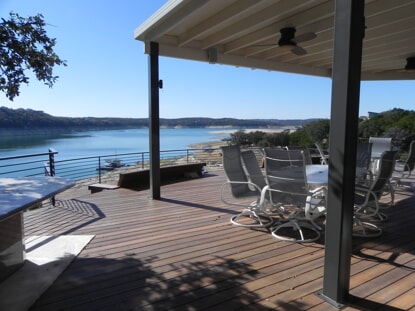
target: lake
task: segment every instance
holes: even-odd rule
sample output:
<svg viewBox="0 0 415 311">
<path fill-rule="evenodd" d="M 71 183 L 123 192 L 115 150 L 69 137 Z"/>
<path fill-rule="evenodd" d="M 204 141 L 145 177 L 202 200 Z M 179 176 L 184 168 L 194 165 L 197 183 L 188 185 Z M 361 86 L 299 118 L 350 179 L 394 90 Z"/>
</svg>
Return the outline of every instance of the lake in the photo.
<svg viewBox="0 0 415 311">
<path fill-rule="evenodd" d="M 37 135 L 29 136 L 25 135 L 5 136 L 0 137 L 0 157 L 9 157 L 18 155 L 48 152 L 49 148 L 55 149 L 58 153 L 56 160 L 62 160 L 93 156 L 100 156 L 112 154 L 116 154 L 140 152 L 149 152 L 148 129 L 126 129 L 124 130 L 88 131 L 51 135 Z M 223 128 L 176 128 L 174 129 L 160 129 L 160 150 L 169 150 L 188 149 L 189 145 L 194 143 L 219 141 L 230 136 L 223 132 Z"/>
</svg>

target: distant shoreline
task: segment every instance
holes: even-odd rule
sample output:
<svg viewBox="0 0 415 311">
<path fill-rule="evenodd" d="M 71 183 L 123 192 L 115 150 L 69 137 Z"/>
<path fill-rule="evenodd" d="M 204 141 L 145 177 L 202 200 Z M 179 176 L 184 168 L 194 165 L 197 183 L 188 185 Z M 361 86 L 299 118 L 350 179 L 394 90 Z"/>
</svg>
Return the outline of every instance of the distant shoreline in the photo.
<svg viewBox="0 0 415 311">
<path fill-rule="evenodd" d="M 249 133 L 256 132 L 256 131 L 268 133 L 280 133 L 285 131 L 289 131 L 291 132 L 296 130 L 296 128 L 294 127 L 281 127 L 277 128 L 246 128 L 228 129 L 212 131 L 211 133 L 216 134 L 232 134 L 238 131 L 241 131 Z"/>
<path fill-rule="evenodd" d="M 16 136 L 39 135 L 51 135 L 55 136 L 61 134 L 79 133 L 89 131 L 103 131 L 135 129 L 148 129 L 148 127 L 53 127 L 39 128 L 0 128 L 0 137 Z M 173 127 L 161 126 L 160 129 L 184 129 L 188 128 L 190 129 L 195 128 L 212 129 L 211 133 L 216 134 L 232 134 L 238 131 L 243 131 L 249 133 L 257 131 L 268 133 L 276 133 L 288 130 L 292 131 L 296 129 L 295 126 L 284 126 L 272 128 L 249 128 L 226 126 L 211 126 L 189 127 Z"/>
<path fill-rule="evenodd" d="M 294 127 L 283 127 L 279 128 L 269 128 L 265 129 L 255 128 L 245 128 L 216 130 L 210 132 L 210 133 L 215 134 L 229 134 L 229 135 L 233 134 L 238 131 L 243 131 L 247 133 L 252 133 L 258 131 L 268 133 L 280 133 L 287 130 L 291 132 L 296 130 L 296 128 Z M 222 146 L 228 145 L 229 143 L 228 141 L 224 141 L 220 140 L 222 141 L 214 141 L 194 143 L 188 146 L 192 149 L 202 149 L 207 147 L 218 148 Z"/>
</svg>

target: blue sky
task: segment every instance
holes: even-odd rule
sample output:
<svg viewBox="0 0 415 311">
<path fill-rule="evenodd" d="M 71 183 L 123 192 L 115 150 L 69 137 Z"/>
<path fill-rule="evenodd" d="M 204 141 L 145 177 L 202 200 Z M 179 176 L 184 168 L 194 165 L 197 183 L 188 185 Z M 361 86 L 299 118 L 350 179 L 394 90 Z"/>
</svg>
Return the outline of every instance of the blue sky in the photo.
<svg viewBox="0 0 415 311">
<path fill-rule="evenodd" d="M 143 53 L 143 44 L 133 39 L 133 31 L 167 1 L 163 0 L 73 0 L 67 1 L 45 0 L 0 0 L 0 17 L 7 18 L 11 10 L 25 17 L 41 13 L 49 25 L 47 29 L 49 36 L 57 39 L 56 52 L 63 59 L 67 60 L 68 67 L 56 67 L 55 72 L 60 78 L 51 89 L 32 78 L 28 86 L 21 86 L 21 95 L 12 102 L 0 93 L 0 105 L 15 109 L 26 108 L 43 111 L 55 116 L 84 117 L 148 117 L 148 56 Z M 215 118 L 230 117 L 243 119 L 260 118 L 291 119 L 330 118 L 331 79 L 240 68 L 160 57 L 160 77 L 164 82 L 164 87 L 160 92 L 160 115 L 164 118 L 197 117 L 210 117 Z M 380 112 L 395 108 L 413 110 L 413 96 L 410 92 L 415 83 L 411 81 L 386 82 L 363 82 L 361 88 L 360 115 L 367 115 L 367 111 Z"/>
</svg>

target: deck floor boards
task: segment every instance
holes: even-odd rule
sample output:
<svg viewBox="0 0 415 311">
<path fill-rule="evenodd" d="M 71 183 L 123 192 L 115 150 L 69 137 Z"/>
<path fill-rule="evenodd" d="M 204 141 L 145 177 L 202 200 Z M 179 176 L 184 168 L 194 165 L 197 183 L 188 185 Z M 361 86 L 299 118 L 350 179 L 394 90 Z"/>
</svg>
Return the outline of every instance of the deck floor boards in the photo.
<svg viewBox="0 0 415 311">
<path fill-rule="evenodd" d="M 148 190 L 138 191 L 120 188 L 91 194 L 72 190 L 58 196 L 56 207 L 46 204 L 42 208 L 24 213 L 26 235 L 94 234 L 94 238 L 54 283 L 31 307 L 30 311 L 61 310 L 201 310 L 337 310 L 315 294 L 322 288 L 324 264 L 324 236 L 315 243 L 298 244 L 279 241 L 271 237 L 267 229 L 255 230 L 232 226 L 228 220 L 243 208 L 223 204 L 220 199 L 220 188 L 225 179 L 223 171 L 219 170 L 210 173 L 205 177 L 162 186 L 162 200 L 150 200 Z M 399 190 L 396 195 L 397 205 L 385 211 L 390 219 L 382 225 L 384 232 L 381 237 L 368 239 L 354 238 L 351 265 L 350 292 L 353 299 L 343 310 L 415 310 L 415 198 L 412 192 Z"/>
</svg>

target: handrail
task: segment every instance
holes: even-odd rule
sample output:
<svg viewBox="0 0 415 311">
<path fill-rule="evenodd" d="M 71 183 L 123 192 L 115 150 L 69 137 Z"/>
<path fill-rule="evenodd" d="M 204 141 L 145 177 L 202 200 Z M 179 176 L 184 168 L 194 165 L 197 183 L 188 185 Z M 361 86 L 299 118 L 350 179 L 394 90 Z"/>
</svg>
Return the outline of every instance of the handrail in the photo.
<svg viewBox="0 0 415 311">
<path fill-rule="evenodd" d="M 41 172 L 46 175 L 54 176 L 55 172 L 54 159 L 54 155 L 59 153 L 52 148 L 50 148 L 47 153 L 38 153 L 32 154 L 20 155 L 9 157 L 1 157 L 0 162 L 6 163 L 1 165 L 0 166 L 0 176 L 8 175 L 13 176 L 21 177 L 22 176 L 33 176 L 40 175 L 36 172 Z M 16 160 L 25 158 L 30 158 L 30 161 L 22 162 L 16 162 Z M 46 161 L 43 159 L 46 155 L 48 160 L 47 163 L 43 163 Z M 43 157 L 39 160 L 32 160 L 37 157 Z M 6 171 L 12 168 L 14 169 Z"/>
<path fill-rule="evenodd" d="M 58 152 L 54 150 L 53 149 L 49 149 L 49 150 L 53 150 L 45 153 L 41 153 L 31 154 L 21 155 L 9 157 L 0 157 L 0 161 L 7 160 L 23 158 L 32 157 L 48 155 L 53 154 L 58 154 Z"/>
<path fill-rule="evenodd" d="M 97 182 L 102 182 L 102 179 L 107 177 L 113 170 L 115 174 L 122 170 L 133 169 L 137 170 L 141 169 L 145 169 L 149 167 L 150 156 L 148 151 L 140 152 L 101 155 L 59 160 L 55 156 L 58 152 L 49 148 L 49 152 L 6 157 L 0 158 L 0 177 L 16 177 L 46 175 L 63 177 L 78 180 L 97 178 Z M 215 165 L 221 165 L 221 157 L 218 149 L 213 148 L 208 150 L 203 149 L 179 149 L 160 151 L 160 162 L 161 166 L 171 165 L 178 163 L 182 164 L 196 162 L 205 162 L 212 166 Z M 111 168 L 111 161 L 117 161 L 118 159 L 121 163 L 120 167 L 115 166 Z M 31 161 L 18 161 L 26 157 Z"/>
</svg>

